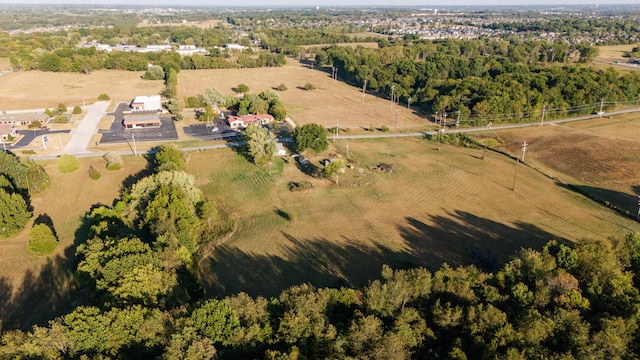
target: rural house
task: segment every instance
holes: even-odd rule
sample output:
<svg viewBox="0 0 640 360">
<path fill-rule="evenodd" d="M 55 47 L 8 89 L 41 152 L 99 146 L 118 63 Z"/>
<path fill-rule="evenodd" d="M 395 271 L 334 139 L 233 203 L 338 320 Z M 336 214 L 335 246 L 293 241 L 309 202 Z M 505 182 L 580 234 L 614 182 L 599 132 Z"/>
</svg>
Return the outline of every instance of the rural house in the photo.
<svg viewBox="0 0 640 360">
<path fill-rule="evenodd" d="M 268 114 L 258 114 L 254 115 L 234 116 L 230 116 L 226 119 L 230 127 L 236 129 L 240 128 L 244 128 L 251 124 L 258 125 L 262 125 L 270 123 L 275 120 L 273 116 Z"/>
<path fill-rule="evenodd" d="M 17 134 L 15 127 L 15 126 L 7 124 L 0 124 L 0 138 L 3 143 L 9 140 L 10 137 L 15 137 Z"/>
<path fill-rule="evenodd" d="M 162 108 L 161 97 L 158 95 L 151 96 L 136 96 L 134 100 L 130 103 L 131 110 L 134 112 L 161 112 Z"/>
<path fill-rule="evenodd" d="M 0 115 L 0 124 L 6 124 L 15 126 L 28 125 L 34 122 L 39 122 L 43 125 L 49 123 L 49 116 L 43 113 L 29 112 L 31 113 L 4 113 Z"/>
</svg>

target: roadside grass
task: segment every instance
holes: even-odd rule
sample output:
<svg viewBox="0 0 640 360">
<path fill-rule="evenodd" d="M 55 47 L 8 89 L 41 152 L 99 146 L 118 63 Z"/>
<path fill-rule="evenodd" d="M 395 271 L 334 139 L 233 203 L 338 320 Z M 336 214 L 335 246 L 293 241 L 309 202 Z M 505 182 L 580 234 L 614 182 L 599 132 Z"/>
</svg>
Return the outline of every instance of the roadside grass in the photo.
<svg viewBox="0 0 640 360">
<path fill-rule="evenodd" d="M 91 104 L 96 101 L 100 94 L 106 93 L 116 102 L 124 101 L 128 102 L 137 95 L 152 95 L 159 94 L 164 88 L 162 80 L 154 81 L 140 79 L 143 72 L 136 72 L 112 70 L 99 70 L 90 74 L 70 73 L 59 73 L 36 71 L 19 71 L 0 77 L 0 100 L 3 109 L 11 110 L 16 109 L 28 109 L 55 108 L 60 102 L 71 108 L 76 105 Z"/>
<path fill-rule="evenodd" d="M 428 125 L 427 120 L 413 109 L 408 109 L 405 104 L 393 105 L 389 99 L 380 98 L 376 94 L 368 93 L 363 98 L 362 89 L 331 79 L 330 69 L 312 69 L 288 57 L 286 66 L 273 67 L 266 71 L 262 69 L 226 69 L 204 70 L 184 70 L 179 73 L 178 92 L 181 96 L 194 96 L 204 93 L 207 88 L 214 87 L 227 95 L 235 95 L 232 89 L 240 83 L 248 85 L 251 93 L 256 94 L 265 90 L 272 90 L 283 82 L 289 90 L 279 93 L 289 112 L 288 116 L 299 125 L 310 123 L 318 123 L 328 128 L 338 126 L 342 128 L 368 128 L 371 124 L 378 128 L 385 124 L 393 131 L 418 128 Z M 311 91 L 302 89 L 307 82 L 315 85 L 316 89 Z M 399 112 L 396 123 L 396 108 Z"/>
</svg>

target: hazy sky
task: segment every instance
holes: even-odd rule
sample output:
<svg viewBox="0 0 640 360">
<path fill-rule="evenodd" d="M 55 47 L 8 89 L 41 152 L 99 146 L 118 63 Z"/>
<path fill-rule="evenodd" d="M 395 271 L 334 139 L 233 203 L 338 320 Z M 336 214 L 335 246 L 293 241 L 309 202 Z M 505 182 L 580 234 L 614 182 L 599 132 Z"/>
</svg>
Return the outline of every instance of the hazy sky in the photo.
<svg viewBox="0 0 640 360">
<path fill-rule="evenodd" d="M 518 4 L 539 5 L 584 4 L 588 5 L 603 4 L 640 4 L 640 0 L 593 0 L 589 1 L 583 0 L 523 0 L 519 1 L 507 0 L 397 0 L 302 0 L 295 1 L 291 0 L 190 0 L 171 1 L 167 0 L 0 0 L 0 4 L 67 4 L 71 3 L 78 4 L 112 4 L 174 6 L 200 5 L 217 6 L 253 6 L 257 7 L 282 6 L 318 6 L 322 7 L 345 6 L 409 6 L 432 7 L 438 6 L 493 5 L 511 5 Z"/>
</svg>

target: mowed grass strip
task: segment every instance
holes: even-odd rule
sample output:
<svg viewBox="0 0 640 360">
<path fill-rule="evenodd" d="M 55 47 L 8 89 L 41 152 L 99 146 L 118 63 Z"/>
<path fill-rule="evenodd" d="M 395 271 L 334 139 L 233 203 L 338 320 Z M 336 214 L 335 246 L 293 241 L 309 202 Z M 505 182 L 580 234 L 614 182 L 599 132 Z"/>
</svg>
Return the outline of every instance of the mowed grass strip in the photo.
<svg viewBox="0 0 640 360">
<path fill-rule="evenodd" d="M 515 161 L 491 152 L 482 160 L 482 150 L 459 148 L 443 145 L 439 151 L 434 143 L 412 139 L 394 139 L 379 141 L 349 141 L 350 158 L 358 158 L 359 165 L 340 176 L 340 188 L 327 180 L 310 178 L 299 170 L 296 164 L 285 164 L 282 173 L 269 180 L 269 186 L 259 179 L 264 173 L 230 150 L 203 152 L 191 157 L 190 168 L 208 168 L 209 184 L 203 186 L 205 193 L 214 200 L 218 199 L 233 210 L 237 220 L 237 230 L 228 241 L 201 261 L 201 276 L 209 294 L 220 295 L 244 291 L 254 294 L 275 294 L 282 289 L 301 282 L 310 282 L 317 286 L 361 285 L 378 276 L 382 263 L 396 267 L 425 266 L 435 270 L 445 262 L 453 265 L 466 264 L 477 260 L 472 254 L 484 254 L 500 262 L 522 247 L 539 247 L 551 239 L 572 242 L 587 238 L 601 239 L 640 229 L 639 225 L 557 184 L 554 180 L 527 166 L 519 165 L 516 187 L 514 192 Z M 286 186 L 288 181 L 310 180 L 314 185 L 312 190 L 291 193 Z M 392 162 L 397 169 L 392 174 L 369 170 L 369 165 Z M 317 157 L 316 161 L 347 146 L 344 142 Z M 297 214 L 293 222 L 278 213 L 279 208 Z"/>
<path fill-rule="evenodd" d="M 248 86 L 251 94 L 257 94 L 262 91 L 271 90 L 284 83 L 288 90 L 279 93 L 289 112 L 289 116 L 299 125 L 310 123 L 317 123 L 327 127 L 349 128 L 351 132 L 362 131 L 372 125 L 379 128 L 384 124 L 393 131 L 397 130 L 416 129 L 428 126 L 427 120 L 413 109 L 408 109 L 405 104 L 393 105 L 390 100 L 368 93 L 363 98 L 362 89 L 332 79 L 330 69 L 309 68 L 293 59 L 287 59 L 287 64 L 281 67 L 246 69 L 184 70 L 178 74 L 178 93 L 182 96 L 195 96 L 203 93 L 212 86 L 227 95 L 235 95 L 233 89 L 242 83 Z M 315 85 L 316 90 L 307 90 L 303 88 L 308 83 Z"/>
</svg>

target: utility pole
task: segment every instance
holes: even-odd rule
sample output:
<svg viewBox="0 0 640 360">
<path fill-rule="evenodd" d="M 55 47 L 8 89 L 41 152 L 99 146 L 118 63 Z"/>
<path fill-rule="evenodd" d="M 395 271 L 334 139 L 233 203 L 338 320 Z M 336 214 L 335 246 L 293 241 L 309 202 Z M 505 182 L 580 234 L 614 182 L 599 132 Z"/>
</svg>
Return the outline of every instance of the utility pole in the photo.
<svg viewBox="0 0 640 360">
<path fill-rule="evenodd" d="M 443 121 L 441 125 L 444 126 L 446 126 L 446 122 L 447 114 L 446 112 L 443 112 Z"/>
<path fill-rule="evenodd" d="M 395 127 L 397 128 L 398 126 L 398 121 L 399 111 L 397 108 L 395 111 L 396 123 Z"/>
<path fill-rule="evenodd" d="M 348 162 L 349 156 L 349 145 L 347 142 L 346 147 L 346 158 Z"/>
<path fill-rule="evenodd" d="M 132 133 L 133 146 L 134 156 L 137 156 L 137 153 L 135 139 L 135 135 L 136 134 Z"/>
<path fill-rule="evenodd" d="M 603 108 L 604 98 L 602 98 L 601 101 L 600 110 L 598 114 L 598 115 L 602 116 L 603 112 Z"/>
<path fill-rule="evenodd" d="M 393 109 L 394 102 L 395 104 L 394 97 L 395 85 L 392 85 L 391 90 L 392 91 L 391 94 L 391 109 Z"/>
<path fill-rule="evenodd" d="M 459 109 L 457 112 L 457 119 L 455 124 L 456 128 L 458 128 L 460 124 L 460 116 L 461 112 Z"/>
<path fill-rule="evenodd" d="M 544 121 L 544 119 L 546 111 L 546 105 L 543 105 L 542 113 L 541 122 L 541 126 L 543 125 Z"/>
<path fill-rule="evenodd" d="M 363 84 L 362 97 L 363 105 L 364 103 L 366 91 L 367 80 L 365 79 Z"/>
<path fill-rule="evenodd" d="M 512 191 L 515 191 L 516 185 L 517 175 L 518 167 L 520 160 L 521 159 L 516 159 L 516 164 L 514 178 L 512 189 Z"/>
<path fill-rule="evenodd" d="M 640 221 L 640 195 L 638 198 L 638 207 L 637 220 Z"/>
<path fill-rule="evenodd" d="M 527 150 L 527 145 L 529 144 L 525 141 L 522 146 L 522 156 L 521 160 L 524 164 L 525 158 L 525 154 Z"/>
<path fill-rule="evenodd" d="M 410 109 L 411 99 L 411 97 L 408 97 L 407 100 L 407 108 Z"/>
</svg>

